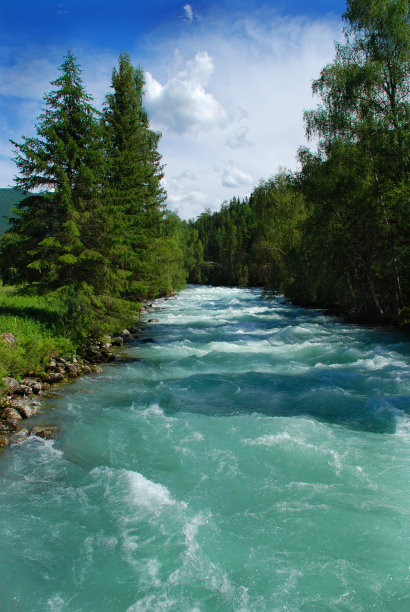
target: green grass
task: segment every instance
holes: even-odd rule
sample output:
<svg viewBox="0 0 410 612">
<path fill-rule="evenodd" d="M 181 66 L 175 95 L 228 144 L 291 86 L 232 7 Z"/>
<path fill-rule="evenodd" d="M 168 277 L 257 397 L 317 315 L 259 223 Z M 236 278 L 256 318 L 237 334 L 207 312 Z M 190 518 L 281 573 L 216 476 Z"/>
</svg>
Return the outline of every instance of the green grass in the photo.
<svg viewBox="0 0 410 612">
<path fill-rule="evenodd" d="M 61 335 L 59 331 L 60 314 L 55 306 L 45 298 L 37 296 L 27 296 L 19 295 L 12 287 L 0 287 L 0 334 L 5 332 L 12 333 L 17 339 L 17 344 L 10 346 L 0 339 L 0 378 L 7 376 L 20 377 L 30 373 L 40 373 L 52 357 L 59 355 L 69 357 L 75 352 L 75 347 L 71 340 Z"/>
</svg>

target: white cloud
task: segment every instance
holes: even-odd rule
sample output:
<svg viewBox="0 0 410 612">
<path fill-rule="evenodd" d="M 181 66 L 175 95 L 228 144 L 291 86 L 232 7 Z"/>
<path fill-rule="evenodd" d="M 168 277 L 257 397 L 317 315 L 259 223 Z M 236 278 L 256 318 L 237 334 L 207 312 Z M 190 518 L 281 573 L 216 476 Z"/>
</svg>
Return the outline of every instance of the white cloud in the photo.
<svg viewBox="0 0 410 612">
<path fill-rule="evenodd" d="M 238 149 L 252 146 L 253 144 L 248 138 L 249 128 L 246 126 L 239 126 L 234 132 L 227 134 L 225 141 L 226 145 L 233 149 Z"/>
<path fill-rule="evenodd" d="M 193 10 L 191 5 L 190 4 L 186 4 L 185 6 L 184 4 L 185 17 L 188 22 L 192 23 L 194 16 Z"/>
<path fill-rule="evenodd" d="M 262 6 L 251 15 L 239 14 L 233 10 L 229 15 L 208 13 L 198 20 L 194 11 L 195 29 L 182 24 L 180 29 L 150 33 L 143 47 L 137 48 L 130 54 L 135 66 L 140 62 L 145 66 L 147 80 L 145 102 L 153 127 L 164 131 L 158 147 L 164 162 L 169 205 L 187 219 L 199 214 L 206 207 L 216 210 L 222 202 L 235 196 L 244 197 L 261 178 L 268 178 L 281 166 L 295 169 L 297 148 L 305 142 L 302 111 L 317 104 L 311 94 L 311 80 L 318 77 L 322 67 L 334 58 L 333 40 L 340 37 L 340 23 L 326 18 L 315 21 L 299 18 L 278 18 L 271 9 Z M 13 119 L 0 119 L 0 153 L 6 156 L 11 149 L 7 139 L 12 138 L 21 143 L 21 135 L 31 136 L 41 107 L 43 93 L 51 90 L 50 81 L 55 78 L 65 50 L 49 47 L 38 50 L 26 49 L 0 74 L 0 90 L 5 96 L 6 104 L 13 105 Z M 104 50 L 97 53 L 78 52 L 86 89 L 95 96 L 96 106 L 101 106 L 105 95 L 109 91 L 111 70 L 117 63 L 116 51 Z M 1 186 L 10 185 L 14 172 L 13 164 L 2 163 Z"/>
<path fill-rule="evenodd" d="M 170 193 L 167 200 L 169 207 L 177 212 L 182 217 L 186 219 L 189 218 L 193 218 L 201 214 L 206 207 L 214 210 L 218 209 L 220 202 L 218 198 L 212 197 L 206 192 L 198 190 L 193 190 L 191 191 L 185 191 L 184 193 L 174 194 Z"/>
<path fill-rule="evenodd" d="M 185 33 L 176 39 L 163 43 L 157 55 L 174 60 L 176 48 L 180 56 L 198 58 L 198 47 L 207 50 L 201 54 L 208 69 L 201 83 L 213 100 L 224 110 L 225 120 L 218 125 L 192 121 L 190 106 L 180 108 L 179 123 L 174 120 L 172 103 L 167 112 L 165 100 L 170 100 L 164 89 L 182 81 L 192 83 L 192 68 L 172 70 L 169 59 L 150 67 L 151 74 L 163 73 L 171 68 L 171 75 L 163 87 L 158 80 L 152 85 L 149 109 L 154 127 L 172 126 L 172 130 L 165 129 L 159 146 L 165 165 L 169 206 L 177 208 L 182 216 L 191 217 L 198 214 L 199 205 L 216 210 L 224 200 L 230 200 L 233 196 L 245 197 L 261 178 L 269 178 L 281 167 L 296 169 L 297 148 L 306 143 L 302 110 L 314 107 L 316 103 L 311 94 L 311 81 L 319 76 L 321 68 L 334 58 L 333 40 L 340 37 L 339 22 L 326 19 L 315 21 L 299 18 L 278 18 L 267 10 L 250 17 L 232 16 L 230 20 L 213 20 L 203 17 L 195 36 Z M 196 175 L 194 185 L 180 178 L 186 170 Z M 161 113 L 151 103 L 156 98 L 162 102 Z M 212 125 L 215 129 L 195 129 L 199 126 Z"/>
<path fill-rule="evenodd" d="M 221 178 L 223 187 L 233 188 L 237 188 L 245 185 L 249 186 L 252 181 L 252 176 L 238 169 L 233 162 L 230 162 L 223 172 Z"/>
<path fill-rule="evenodd" d="M 162 127 L 181 134 L 190 131 L 207 130 L 217 127 L 223 127 L 227 122 L 227 114 L 223 107 L 212 94 L 206 91 L 205 87 L 214 70 L 214 63 L 207 51 L 197 52 L 193 59 L 186 62 L 184 69 L 180 70 L 162 86 L 148 71 L 146 74 L 146 92 L 145 103 L 154 122 L 158 122 Z"/>
<path fill-rule="evenodd" d="M 7 96 L 36 99 L 41 100 L 45 92 L 50 90 L 50 80 L 55 79 L 57 75 L 56 66 L 50 57 L 30 57 L 30 52 L 20 55 L 14 63 L 7 66 L 3 66 L 0 75 L 0 93 Z"/>
</svg>

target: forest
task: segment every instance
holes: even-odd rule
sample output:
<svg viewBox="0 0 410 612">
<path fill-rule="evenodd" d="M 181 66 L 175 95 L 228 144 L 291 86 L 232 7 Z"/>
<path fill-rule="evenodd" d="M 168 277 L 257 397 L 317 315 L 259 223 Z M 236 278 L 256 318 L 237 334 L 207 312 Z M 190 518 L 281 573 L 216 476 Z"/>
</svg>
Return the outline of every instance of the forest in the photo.
<svg viewBox="0 0 410 612">
<path fill-rule="evenodd" d="M 191 271 L 190 278 L 192 282 L 228 285 L 261 286 L 269 293 L 281 292 L 298 304 L 326 308 L 346 315 L 352 320 L 410 325 L 410 197 L 408 183 L 409 161 L 409 4 L 402 0 L 383 0 L 375 2 L 349 0 L 344 17 L 345 44 L 336 44 L 336 56 L 332 63 L 324 67 L 318 79 L 313 82 L 313 92 L 320 98 L 320 106 L 304 114 L 307 136 L 318 143 L 315 151 L 301 146 L 298 152 L 299 168 L 297 172 L 281 171 L 270 179 L 261 181 L 248 198 L 241 201 L 234 198 L 216 213 L 207 210 L 189 225 L 198 231 L 204 254 L 204 265 Z"/>
<path fill-rule="evenodd" d="M 297 304 L 330 309 L 354 320 L 410 325 L 410 219 L 408 178 L 409 160 L 409 9 L 407 0 L 349 0 L 343 17 L 345 42 L 336 46 L 335 60 L 324 68 L 312 87 L 321 104 L 304 114 L 306 133 L 316 148 L 301 147 L 298 152 L 299 169 L 294 172 L 283 170 L 256 186 L 248 198 L 226 201 L 218 212 L 205 211 L 196 220 L 184 221 L 166 207 L 166 195 L 162 183 L 164 172 L 157 146 L 161 135 L 152 129 L 143 103 L 144 73 L 141 67 L 134 68 L 127 54 L 121 54 L 102 112 L 97 112 L 84 86 L 78 60 L 68 51 L 36 124 L 36 136 L 14 143 L 17 170 L 16 187 L 26 195 L 15 208 L 0 246 L 0 271 L 3 283 L 17 288 L 18 292 L 51 300 L 65 316 L 63 333 L 79 342 L 122 327 L 137 313 L 141 302 L 174 293 L 190 283 L 263 287 L 267 295 L 282 293 Z"/>
</svg>

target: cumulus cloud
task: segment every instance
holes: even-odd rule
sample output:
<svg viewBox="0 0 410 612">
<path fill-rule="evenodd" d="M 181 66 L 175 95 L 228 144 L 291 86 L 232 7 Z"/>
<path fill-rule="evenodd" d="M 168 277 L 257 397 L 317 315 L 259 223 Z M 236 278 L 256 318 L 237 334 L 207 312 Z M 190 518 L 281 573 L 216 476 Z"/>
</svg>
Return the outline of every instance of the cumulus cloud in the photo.
<svg viewBox="0 0 410 612">
<path fill-rule="evenodd" d="M 222 174 L 221 180 L 224 187 L 233 188 L 237 188 L 246 185 L 250 185 L 253 179 L 249 174 L 238 169 L 233 162 L 230 162 L 224 170 Z"/>
<path fill-rule="evenodd" d="M 334 56 L 333 40 L 340 35 L 340 24 L 336 19 L 278 18 L 268 7 L 253 15 L 235 13 L 224 19 L 211 18 L 204 14 L 193 38 L 188 30 L 162 45 L 162 58 L 171 58 L 177 48 L 180 57 L 198 57 L 198 47 L 207 50 L 202 52 L 208 71 L 198 79 L 202 87 L 224 111 L 225 119 L 215 126 L 219 129 L 209 129 L 209 124 L 198 122 L 202 129 L 190 119 L 190 105 L 185 124 L 180 116 L 181 125 L 175 126 L 175 117 L 172 129 L 164 130 L 160 145 L 168 181 L 168 204 L 186 218 L 201 213 L 200 206 L 218 210 L 221 203 L 234 197 L 245 197 L 261 179 L 270 177 L 281 167 L 297 169 L 297 148 L 306 143 L 302 110 L 314 107 L 316 103 L 311 94 L 311 82 Z M 165 107 L 165 89 L 182 81 L 192 83 L 192 69 L 184 65 L 184 70 L 174 71 L 164 86 L 158 78 L 155 92 L 150 94 L 152 99 L 158 98 Z M 147 104 L 154 126 L 158 128 L 171 123 L 169 118 L 156 112 Z M 153 76 L 170 69 L 169 59 L 165 59 L 156 66 L 149 66 Z M 187 170 L 195 175 L 195 182 L 183 179 L 182 175 Z M 178 177 L 178 185 L 173 182 L 172 177 Z M 201 172 L 207 166 L 208 173 Z"/>
<path fill-rule="evenodd" d="M 194 15 L 192 7 L 190 4 L 186 4 L 185 6 L 184 4 L 185 18 L 186 20 L 191 23 L 193 21 Z"/>
<path fill-rule="evenodd" d="M 217 127 L 223 127 L 227 122 L 227 114 L 224 108 L 213 95 L 205 90 L 208 81 L 214 70 L 214 62 L 206 50 L 197 53 L 193 59 L 186 62 L 184 69 L 179 71 L 162 86 L 148 71 L 146 74 L 146 93 L 145 102 L 153 120 L 157 122 L 162 126 L 180 134 L 191 131 L 208 130 Z"/>
<path fill-rule="evenodd" d="M 311 94 L 311 80 L 318 77 L 322 67 L 334 57 L 333 39 L 340 39 L 340 23 L 338 19 L 279 18 L 269 4 L 262 5 L 251 14 L 240 9 L 227 12 L 215 2 L 199 20 L 190 3 L 195 28 L 179 22 L 178 27 L 150 34 L 150 39 L 140 40 L 132 56 L 133 64 L 142 63 L 146 69 L 146 91 L 145 102 L 153 128 L 164 131 L 159 146 L 165 168 L 168 205 L 187 219 L 199 214 L 207 207 L 216 210 L 222 202 L 235 196 L 244 197 L 261 178 L 268 178 L 281 166 L 296 169 L 296 149 L 305 142 L 302 110 L 314 107 L 316 103 Z M 41 109 L 43 92 L 50 91 L 50 80 L 55 79 L 64 49 L 51 47 L 38 50 L 25 48 L 6 62 L 0 77 L 0 88 L 6 107 L 13 107 L 13 113 L 0 112 L 0 154 L 6 159 L 12 150 L 7 138 L 12 138 L 20 142 L 22 133 L 29 137 L 34 131 L 34 121 Z M 87 90 L 94 95 L 96 105 L 100 107 L 109 88 L 111 68 L 117 64 L 117 51 L 106 49 L 96 53 L 94 49 L 88 53 L 80 52 L 79 57 Z M 0 185 L 5 186 L 11 183 L 14 172 L 13 164 L 1 162 Z M 188 9 L 184 9 L 185 22 L 190 22 Z"/>
</svg>

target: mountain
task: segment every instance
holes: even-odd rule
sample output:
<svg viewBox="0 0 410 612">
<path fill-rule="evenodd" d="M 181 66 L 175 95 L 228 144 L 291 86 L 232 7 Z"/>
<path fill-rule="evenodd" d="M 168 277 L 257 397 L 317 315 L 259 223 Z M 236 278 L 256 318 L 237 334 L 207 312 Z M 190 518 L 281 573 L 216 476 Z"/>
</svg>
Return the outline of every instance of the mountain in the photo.
<svg viewBox="0 0 410 612">
<path fill-rule="evenodd" d="M 0 188 L 0 234 L 3 234 L 8 228 L 8 222 L 5 217 L 13 216 L 11 209 L 16 206 L 25 196 L 24 192 L 18 190 L 13 188 Z"/>
</svg>

